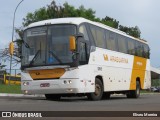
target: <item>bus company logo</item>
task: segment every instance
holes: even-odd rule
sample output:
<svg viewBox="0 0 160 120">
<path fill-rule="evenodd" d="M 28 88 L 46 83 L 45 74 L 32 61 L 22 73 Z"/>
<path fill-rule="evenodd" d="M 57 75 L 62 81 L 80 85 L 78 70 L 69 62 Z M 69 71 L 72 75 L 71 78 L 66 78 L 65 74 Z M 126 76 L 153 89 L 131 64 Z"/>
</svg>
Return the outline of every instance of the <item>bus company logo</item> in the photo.
<svg viewBox="0 0 160 120">
<path fill-rule="evenodd" d="M 107 54 L 103 54 L 105 62 L 106 61 L 108 61 L 108 55 Z"/>
<path fill-rule="evenodd" d="M 38 73 L 37 71 L 36 75 L 40 75 L 39 71 Z"/>
<path fill-rule="evenodd" d="M 142 66 L 144 64 L 141 62 L 137 62 L 138 67 L 139 66 Z"/>
<path fill-rule="evenodd" d="M 128 59 L 115 56 L 110 56 L 110 58 L 107 54 L 103 54 L 104 60 L 107 61 L 115 62 L 119 63 L 123 63 L 127 64 L 128 63 Z"/>
<path fill-rule="evenodd" d="M 111 56 L 110 59 L 110 61 L 120 63 L 126 63 L 127 64 L 128 63 L 128 59 L 119 57 L 113 56 Z"/>
<path fill-rule="evenodd" d="M 11 112 L 2 112 L 2 117 L 11 117 Z"/>
</svg>

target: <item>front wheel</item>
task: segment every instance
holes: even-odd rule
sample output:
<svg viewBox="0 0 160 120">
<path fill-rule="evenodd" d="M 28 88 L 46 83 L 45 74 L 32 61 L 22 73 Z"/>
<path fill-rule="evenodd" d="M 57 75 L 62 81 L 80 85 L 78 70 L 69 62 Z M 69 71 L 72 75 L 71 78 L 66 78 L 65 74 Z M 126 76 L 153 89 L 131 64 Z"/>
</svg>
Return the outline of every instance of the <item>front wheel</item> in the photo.
<svg viewBox="0 0 160 120">
<path fill-rule="evenodd" d="M 138 81 L 136 81 L 136 90 L 130 90 L 128 94 L 127 92 L 127 98 L 138 98 L 140 95 L 140 82 Z"/>
<path fill-rule="evenodd" d="M 103 85 L 100 79 L 96 78 L 95 83 L 95 92 L 94 93 L 90 93 L 86 96 L 88 96 L 88 99 L 95 101 L 100 100 L 102 99 L 103 93 L 103 89 L 104 91 Z"/>
</svg>

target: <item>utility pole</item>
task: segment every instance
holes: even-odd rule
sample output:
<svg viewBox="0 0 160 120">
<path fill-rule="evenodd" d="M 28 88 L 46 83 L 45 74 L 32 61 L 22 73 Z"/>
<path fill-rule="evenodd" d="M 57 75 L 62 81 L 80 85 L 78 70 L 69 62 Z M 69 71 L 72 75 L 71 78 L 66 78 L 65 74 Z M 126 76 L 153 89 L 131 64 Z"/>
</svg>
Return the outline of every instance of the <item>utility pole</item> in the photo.
<svg viewBox="0 0 160 120">
<path fill-rule="evenodd" d="M 14 32 L 15 22 L 15 18 L 16 12 L 19 6 L 24 0 L 21 0 L 16 7 L 14 13 L 13 22 L 12 35 L 12 42 L 15 42 L 13 41 L 14 37 Z M 13 54 L 11 54 L 10 61 L 10 71 L 9 84 L 10 85 L 11 72 L 12 64 L 12 58 Z"/>
</svg>

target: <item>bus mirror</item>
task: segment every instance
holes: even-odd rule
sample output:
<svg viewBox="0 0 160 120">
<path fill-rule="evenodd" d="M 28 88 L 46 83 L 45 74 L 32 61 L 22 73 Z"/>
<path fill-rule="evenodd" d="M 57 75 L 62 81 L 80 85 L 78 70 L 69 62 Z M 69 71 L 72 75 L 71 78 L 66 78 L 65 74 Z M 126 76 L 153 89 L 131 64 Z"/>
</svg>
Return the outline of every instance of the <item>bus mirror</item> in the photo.
<svg viewBox="0 0 160 120">
<path fill-rule="evenodd" d="M 13 55 L 14 51 L 14 43 L 12 41 L 9 45 L 9 51 L 10 55 Z"/>
<path fill-rule="evenodd" d="M 84 37 L 83 33 L 78 33 L 77 37 Z"/>
<path fill-rule="evenodd" d="M 70 36 L 69 39 L 69 45 L 70 51 L 75 51 L 76 49 L 76 38 L 74 36 Z"/>
</svg>

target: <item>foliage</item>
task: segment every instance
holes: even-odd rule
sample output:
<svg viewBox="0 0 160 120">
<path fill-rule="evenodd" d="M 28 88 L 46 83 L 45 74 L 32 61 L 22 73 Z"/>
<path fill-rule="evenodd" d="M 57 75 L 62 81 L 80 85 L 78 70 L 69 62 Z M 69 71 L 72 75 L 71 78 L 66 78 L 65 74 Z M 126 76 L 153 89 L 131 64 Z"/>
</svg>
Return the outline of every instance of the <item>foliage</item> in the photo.
<svg viewBox="0 0 160 120">
<path fill-rule="evenodd" d="M 119 28 L 119 30 L 126 32 L 128 34 L 137 38 L 140 38 L 140 34 L 141 34 L 140 30 L 138 26 L 132 27 L 128 27 L 120 25 Z"/>
<path fill-rule="evenodd" d="M 118 29 L 119 25 L 119 21 L 118 21 L 115 19 L 111 18 L 107 16 L 104 18 L 103 18 L 101 22 L 104 24 L 114 28 Z"/>
<path fill-rule="evenodd" d="M 151 83 L 151 86 L 157 86 L 155 87 L 160 86 L 160 79 L 153 79 Z"/>
<path fill-rule="evenodd" d="M 96 21 L 98 20 L 95 16 L 95 11 L 94 11 L 91 9 L 85 9 L 83 5 L 81 6 L 77 9 L 74 7 L 68 4 L 67 2 L 62 5 L 64 6 L 60 6 L 56 5 L 55 1 L 52 1 L 52 3 L 46 7 L 41 8 L 37 10 L 33 13 L 28 13 L 26 17 L 26 18 L 23 19 L 23 26 L 25 27 L 34 22 L 40 21 L 43 20 L 56 18 L 71 17 L 83 17 L 90 20 Z"/>
</svg>

